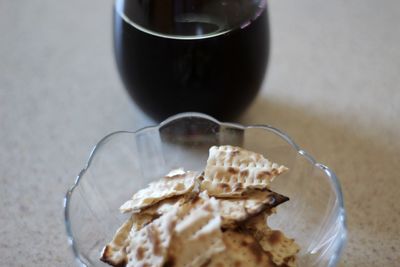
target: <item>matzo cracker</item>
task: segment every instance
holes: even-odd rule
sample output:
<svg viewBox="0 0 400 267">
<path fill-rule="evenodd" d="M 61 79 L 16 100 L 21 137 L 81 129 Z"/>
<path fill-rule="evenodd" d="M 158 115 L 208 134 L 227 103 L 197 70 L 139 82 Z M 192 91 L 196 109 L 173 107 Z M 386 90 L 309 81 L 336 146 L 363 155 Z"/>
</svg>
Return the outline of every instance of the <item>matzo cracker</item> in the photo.
<svg viewBox="0 0 400 267">
<path fill-rule="evenodd" d="M 268 227 L 266 217 L 276 212 L 277 206 L 290 199 L 270 190 L 269 185 L 276 176 L 286 171 L 286 167 L 271 162 L 259 154 L 232 146 L 211 147 L 209 158 L 204 172 L 186 172 L 181 168 L 173 170 L 160 180 L 150 183 L 148 187 L 140 190 L 119 209 L 123 212 L 131 212 L 131 218 L 120 227 L 113 239 L 103 250 L 101 260 L 114 266 L 121 267 L 259 267 L 296 267 L 296 256 L 300 247 L 281 232 Z"/>
<path fill-rule="evenodd" d="M 168 253 L 168 261 L 176 267 L 192 267 L 201 266 L 210 260 L 212 256 L 224 250 L 225 246 L 222 238 L 221 223 L 221 219 L 219 215 L 219 207 L 217 202 L 214 198 L 210 198 L 204 193 L 197 198 L 183 205 L 178 211 L 178 220 Z"/>
<path fill-rule="evenodd" d="M 141 267 L 145 266 L 162 267 L 166 259 L 168 249 L 176 222 L 176 210 L 172 210 L 166 214 L 146 225 L 138 231 L 131 231 L 129 235 L 129 244 L 126 249 L 128 258 L 127 267 Z"/>
<path fill-rule="evenodd" d="M 213 256 L 208 264 L 203 266 L 212 267 L 275 267 L 268 254 L 264 252 L 258 243 L 256 239 L 249 234 L 230 230 L 223 233 L 223 238 L 226 248 L 227 249 L 220 253 Z"/>
<path fill-rule="evenodd" d="M 231 146 L 222 146 L 218 147 L 214 146 L 210 149 L 201 189 L 208 191 L 209 195 L 219 197 L 241 197 L 246 190 L 255 188 L 262 189 L 267 188 L 275 177 L 288 170 L 287 168 L 281 165 L 271 162 L 260 154 L 242 149 L 242 148 Z"/>
<path fill-rule="evenodd" d="M 148 187 L 138 191 L 137 193 L 133 195 L 131 199 L 124 203 L 120 208 L 120 212 L 137 212 L 143 209 L 151 206 L 164 199 L 172 197 L 177 196 L 183 195 L 191 191 L 195 185 L 196 178 L 199 174 L 196 172 L 186 172 L 183 174 L 179 174 L 172 176 L 167 176 L 157 181 L 150 183 Z"/>
<path fill-rule="evenodd" d="M 258 214 L 272 209 L 280 204 L 290 200 L 284 196 L 274 192 L 267 189 L 263 190 L 253 190 L 249 192 L 242 198 L 229 198 L 217 199 L 220 207 L 220 213 L 222 220 L 222 228 L 234 228 L 240 223 Z"/>
</svg>

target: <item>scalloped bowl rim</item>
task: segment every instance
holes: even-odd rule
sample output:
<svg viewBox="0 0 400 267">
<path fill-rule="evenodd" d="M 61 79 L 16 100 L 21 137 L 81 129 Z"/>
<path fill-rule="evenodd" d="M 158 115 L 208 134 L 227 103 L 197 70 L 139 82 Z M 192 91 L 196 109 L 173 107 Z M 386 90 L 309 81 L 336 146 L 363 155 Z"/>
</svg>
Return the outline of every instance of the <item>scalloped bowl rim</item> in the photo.
<svg viewBox="0 0 400 267">
<path fill-rule="evenodd" d="M 272 132 L 283 139 L 297 151 L 297 153 L 301 155 L 309 161 L 310 163 L 323 171 L 329 179 L 337 197 L 337 201 L 339 208 L 339 214 L 342 231 L 340 239 L 337 240 L 336 249 L 330 262 L 329 266 L 336 266 L 342 253 L 347 240 L 347 233 L 346 214 L 344 206 L 344 202 L 340 183 L 335 173 L 328 167 L 320 163 L 312 156 L 304 150 L 299 147 L 286 133 L 279 129 L 267 124 L 256 124 L 246 126 L 238 123 L 222 122 L 208 115 L 195 112 L 186 112 L 171 116 L 160 123 L 161 124 L 141 128 L 135 131 L 115 131 L 105 136 L 95 145 L 90 153 L 85 167 L 79 172 L 73 185 L 67 192 L 64 198 L 63 207 L 64 205 L 64 220 L 69 244 L 71 247 L 76 261 L 78 262 L 79 266 L 88 266 L 82 262 L 80 255 L 76 247 L 69 217 L 69 206 L 72 194 L 87 170 L 88 170 L 95 155 L 97 150 L 112 136 L 122 133 L 126 133 L 135 134 L 149 130 L 153 130 L 158 129 L 178 119 L 193 117 L 205 119 L 220 125 L 231 127 L 243 130 L 253 128 L 264 129 Z"/>
</svg>

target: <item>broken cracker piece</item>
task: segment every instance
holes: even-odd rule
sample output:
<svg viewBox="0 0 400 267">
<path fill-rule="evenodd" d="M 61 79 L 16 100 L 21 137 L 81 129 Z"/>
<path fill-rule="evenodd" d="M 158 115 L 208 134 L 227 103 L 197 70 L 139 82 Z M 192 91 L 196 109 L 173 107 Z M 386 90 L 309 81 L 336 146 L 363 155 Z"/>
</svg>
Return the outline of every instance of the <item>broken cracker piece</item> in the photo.
<svg viewBox="0 0 400 267">
<path fill-rule="evenodd" d="M 300 249 L 299 245 L 294 240 L 287 237 L 280 231 L 270 229 L 267 224 L 267 218 L 268 214 L 261 214 L 255 217 L 248 220 L 244 226 L 258 241 L 264 251 L 268 252 L 271 256 L 274 263 L 278 266 L 296 267 L 296 255 Z"/>
<path fill-rule="evenodd" d="M 186 202 L 186 198 L 184 198 L 181 196 L 176 196 L 178 197 L 173 197 L 161 200 L 161 201 L 147 208 L 141 210 L 139 214 L 144 214 L 155 217 L 159 217 L 168 212 L 172 209 L 175 209 L 182 205 L 182 204 Z"/>
<path fill-rule="evenodd" d="M 131 217 L 118 229 L 112 241 L 105 246 L 102 251 L 100 260 L 113 266 L 121 267 L 126 266 L 128 261 L 125 249 L 126 249 L 129 233 L 132 227 L 133 222 Z"/>
<path fill-rule="evenodd" d="M 210 149 L 204 175 L 204 179 L 201 185 L 201 190 L 207 190 L 210 196 L 221 197 L 241 197 L 247 190 L 256 188 L 261 189 L 267 188 L 273 179 L 277 176 L 288 170 L 286 167 L 269 161 L 260 154 L 237 147 L 231 146 L 213 146 Z"/>
<path fill-rule="evenodd" d="M 259 266 L 268 267 L 276 267 L 276 265 L 272 262 L 268 253 L 264 252 L 260 246 L 255 238 L 249 234 L 236 231 L 229 230 L 223 233 L 223 238 L 226 248 L 227 249 L 213 256 L 208 264 L 206 264 L 203 266 L 212 267 L 261 267 Z"/>
<path fill-rule="evenodd" d="M 141 267 L 145 266 L 162 267 L 165 262 L 170 241 L 173 233 L 177 218 L 175 208 L 169 212 L 151 222 L 138 231 L 131 231 L 129 235 L 129 244 L 126 249 L 128 260 L 127 267 Z"/>
<path fill-rule="evenodd" d="M 226 229 L 229 228 L 235 228 L 242 222 L 265 211 L 269 211 L 273 208 L 289 200 L 289 198 L 274 192 L 267 189 L 261 190 L 256 189 L 251 191 L 243 198 L 217 199 L 220 207 L 220 213 L 222 220 L 222 228 Z"/>
<path fill-rule="evenodd" d="M 179 209 L 178 214 L 179 219 L 176 225 L 174 235 L 172 239 L 168 254 L 168 260 L 165 266 L 184 267 L 193 267 L 202 266 L 210 260 L 212 256 L 224 250 L 225 246 L 222 238 L 221 223 L 221 219 L 219 215 L 219 207 L 217 201 L 213 198 L 209 198 L 204 192 L 195 199 L 185 204 Z"/>
<path fill-rule="evenodd" d="M 124 213 L 129 212 L 137 212 L 148 207 L 155 204 L 164 199 L 170 198 L 171 197 L 183 195 L 191 191 L 195 185 L 196 179 L 199 173 L 195 172 L 188 171 L 183 174 L 179 173 L 175 175 L 171 176 L 167 176 L 157 181 L 151 183 L 145 188 L 140 190 L 135 194 L 133 195 L 132 199 L 127 201 L 120 207 L 120 211 Z"/>
<path fill-rule="evenodd" d="M 106 245 L 103 249 L 100 260 L 109 264 L 116 267 L 125 267 L 128 261 L 126 250 L 129 243 L 129 236 L 130 232 L 135 231 L 139 231 L 145 225 L 153 220 L 154 217 L 149 215 L 143 214 L 133 214 L 117 231 L 111 242 Z"/>
</svg>

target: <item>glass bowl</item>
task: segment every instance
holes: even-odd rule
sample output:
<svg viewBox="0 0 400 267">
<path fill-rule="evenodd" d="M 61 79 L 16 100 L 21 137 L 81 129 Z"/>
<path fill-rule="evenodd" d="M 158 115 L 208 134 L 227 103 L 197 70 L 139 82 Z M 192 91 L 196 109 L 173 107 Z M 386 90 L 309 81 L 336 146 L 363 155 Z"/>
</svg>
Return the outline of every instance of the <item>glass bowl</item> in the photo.
<svg viewBox="0 0 400 267">
<path fill-rule="evenodd" d="M 109 266 L 99 260 L 101 250 L 106 243 L 111 240 L 116 230 L 128 216 L 119 213 L 119 206 L 130 198 L 134 192 L 145 186 L 150 182 L 163 176 L 172 169 L 182 167 L 186 170 L 203 170 L 207 159 L 209 147 L 213 145 L 234 145 L 263 154 L 271 160 L 289 167 L 290 171 L 275 179 L 271 186 L 273 190 L 289 197 L 290 201 L 278 206 L 278 213 L 269 218 L 269 225 L 273 228 L 283 230 L 287 236 L 295 239 L 301 247 L 298 259 L 299 266 L 336 266 L 346 239 L 345 213 L 340 185 L 336 176 L 329 168 L 319 163 L 297 145 L 283 132 L 273 127 L 265 125 L 244 126 L 231 123 L 222 123 L 207 115 L 196 113 L 184 113 L 169 118 L 157 126 L 144 128 L 135 132 L 121 131 L 112 133 L 103 138 L 94 148 L 85 167 L 79 174 L 72 188 L 67 192 L 64 203 L 66 228 L 69 241 L 79 266 Z"/>
</svg>

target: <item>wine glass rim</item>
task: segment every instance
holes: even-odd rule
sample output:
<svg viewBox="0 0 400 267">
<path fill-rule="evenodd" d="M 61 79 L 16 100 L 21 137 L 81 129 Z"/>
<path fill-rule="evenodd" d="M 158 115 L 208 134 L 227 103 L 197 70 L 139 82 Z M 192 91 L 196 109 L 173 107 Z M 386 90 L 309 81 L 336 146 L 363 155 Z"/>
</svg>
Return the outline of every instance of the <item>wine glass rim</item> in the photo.
<svg viewBox="0 0 400 267">
<path fill-rule="evenodd" d="M 125 0 L 114 0 L 114 8 L 117 14 L 127 23 L 133 27 L 143 32 L 154 36 L 168 39 L 181 40 L 198 40 L 211 38 L 223 35 L 237 28 L 237 27 L 228 28 L 224 30 L 213 32 L 213 33 L 189 35 L 169 34 L 158 32 L 147 28 L 135 22 L 126 15 L 122 10 L 122 5 Z M 266 0 L 259 0 L 264 4 L 260 4 L 260 10 L 266 10 Z M 239 26 L 241 28 L 248 26 L 251 22 L 247 22 Z M 261 12 L 254 17 L 257 18 L 262 12 Z"/>
</svg>

